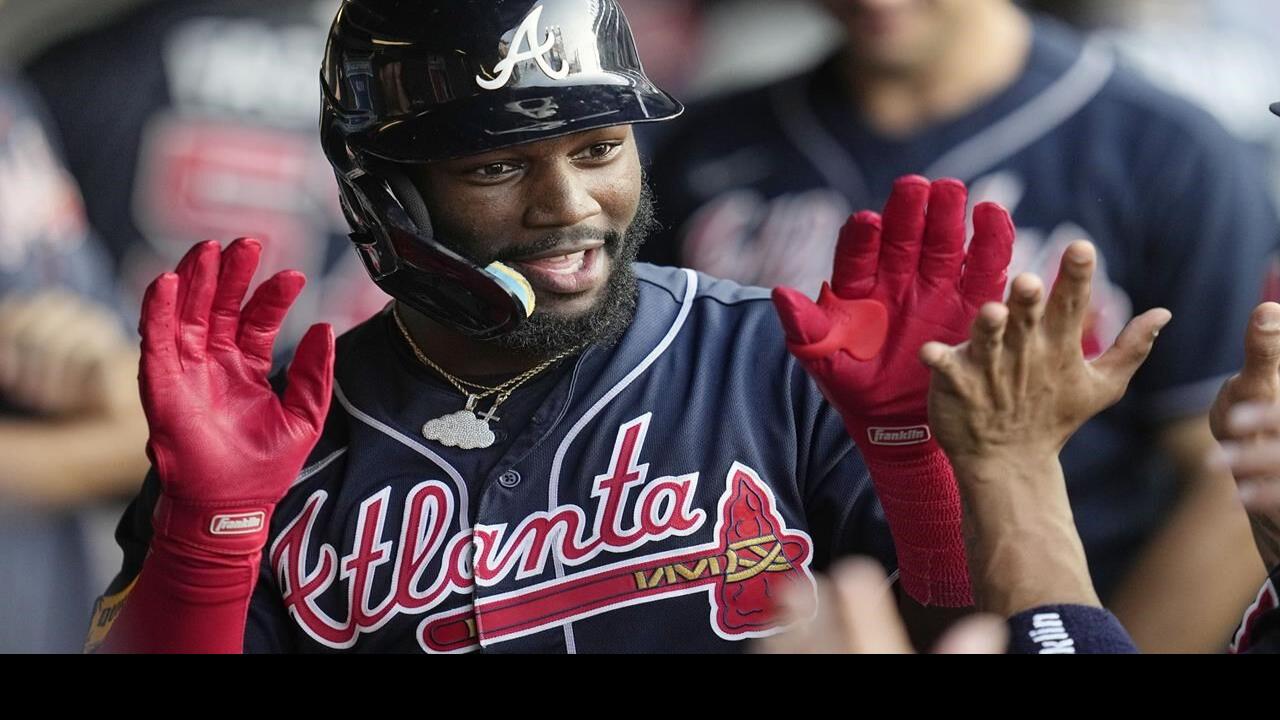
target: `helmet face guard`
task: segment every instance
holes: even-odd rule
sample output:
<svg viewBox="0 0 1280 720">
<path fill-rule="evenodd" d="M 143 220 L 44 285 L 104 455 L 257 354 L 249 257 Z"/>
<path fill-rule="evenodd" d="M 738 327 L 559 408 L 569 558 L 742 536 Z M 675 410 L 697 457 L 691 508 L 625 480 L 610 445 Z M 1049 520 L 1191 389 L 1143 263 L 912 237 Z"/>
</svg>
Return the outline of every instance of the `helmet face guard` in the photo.
<svg viewBox="0 0 1280 720">
<path fill-rule="evenodd" d="M 385 292 L 466 335 L 488 339 L 510 331 L 534 311 L 533 291 L 521 275 L 500 263 L 483 268 L 437 240 L 425 202 L 399 166 L 436 162 L 608 126 L 671 119 L 683 111 L 681 104 L 652 84 L 643 72 L 628 24 L 615 0 L 345 0 L 333 24 L 322 71 L 323 105 L 321 128 L 323 146 L 337 176 L 354 243 L 372 278 Z"/>
</svg>

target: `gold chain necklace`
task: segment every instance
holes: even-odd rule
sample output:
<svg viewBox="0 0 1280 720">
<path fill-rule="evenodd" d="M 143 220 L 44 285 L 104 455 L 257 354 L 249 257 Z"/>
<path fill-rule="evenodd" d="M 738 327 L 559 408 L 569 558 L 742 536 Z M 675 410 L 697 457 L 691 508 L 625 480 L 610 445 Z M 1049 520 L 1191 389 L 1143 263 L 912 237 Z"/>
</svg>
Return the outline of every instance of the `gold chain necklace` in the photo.
<svg viewBox="0 0 1280 720">
<path fill-rule="evenodd" d="M 464 409 L 429 421 L 422 427 L 422 433 L 425 438 L 447 446 L 465 449 L 484 449 L 492 446 L 496 438 L 489 424 L 500 420 L 495 413 L 499 406 L 506 401 L 515 390 L 559 361 L 578 351 L 577 347 L 565 351 L 529 370 L 497 386 L 492 387 L 469 382 L 453 376 L 427 357 L 413 339 L 401 317 L 396 302 L 392 309 L 393 317 L 402 336 L 418 360 L 438 374 L 467 398 Z M 480 401 L 494 396 L 494 402 L 485 413 L 477 413 L 477 407 Z"/>
</svg>

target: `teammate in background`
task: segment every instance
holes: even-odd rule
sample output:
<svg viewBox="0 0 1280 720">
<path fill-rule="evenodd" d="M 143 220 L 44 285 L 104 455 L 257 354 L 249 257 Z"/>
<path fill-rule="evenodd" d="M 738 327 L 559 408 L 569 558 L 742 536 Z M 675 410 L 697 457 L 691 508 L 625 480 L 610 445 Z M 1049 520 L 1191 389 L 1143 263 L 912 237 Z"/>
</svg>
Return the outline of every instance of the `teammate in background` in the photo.
<svg viewBox="0 0 1280 720">
<path fill-rule="evenodd" d="M 931 438 L 925 410 L 926 370 L 914 357 L 925 340 L 960 341 L 981 304 L 1002 297 L 1012 244 L 1012 222 L 998 205 L 979 205 L 967 251 L 963 184 L 912 177 L 899 180 L 881 215 L 860 212 L 844 228 L 830 290 L 816 306 L 794 291 L 765 292 L 675 269 L 632 263 L 653 219 L 630 126 L 674 118 L 683 108 L 645 78 L 619 6 L 596 0 L 509 0 L 505 2 L 347 0 L 335 20 L 323 69 L 322 143 L 337 175 L 358 255 L 395 303 L 336 342 L 325 325 L 308 331 L 276 393 L 267 385 L 272 343 L 303 281 L 296 271 L 272 275 L 241 308 L 263 249 L 258 242 L 202 243 L 151 285 L 143 304 L 141 382 L 154 469 L 119 529 L 125 564 L 97 611 L 90 644 L 111 651 L 647 651 L 734 651 L 747 639 L 779 631 L 772 600 L 789 584 L 812 589 L 812 574 L 844 554 L 869 554 L 896 571 L 915 627 L 971 603 L 951 467 Z"/>
<path fill-rule="evenodd" d="M 1280 425 L 1280 305 L 1268 301 L 1254 311 L 1245 341 L 1246 358 L 1242 371 L 1228 380 L 1216 400 L 1210 416 L 1213 433 L 1222 447 L 1210 457 L 1209 464 L 1217 470 L 1230 473 L 1236 480 L 1247 512 L 1254 541 L 1269 574 L 1232 639 L 1231 651 L 1280 653 L 1280 517 Z M 1280 103 L 1271 108 L 1280 116 Z"/>
<path fill-rule="evenodd" d="M 1262 287 L 1267 260 L 1280 238 L 1274 209 L 1257 163 L 1206 114 L 1154 89 L 1117 65 L 1108 53 L 1049 20 L 1027 17 L 1007 0 L 826 0 L 827 9 L 845 26 L 850 41 L 811 73 L 706 104 L 691 114 L 656 157 L 653 174 L 665 234 L 647 246 L 642 259 L 681 264 L 756 285 L 790 284 L 815 293 L 834 252 L 831 239 L 851 208 L 877 206 L 901 173 L 957 177 L 969 185 L 973 201 L 996 201 L 1010 208 L 1019 231 L 1012 269 L 1050 276 L 1069 242 L 1088 237 L 1099 250 L 1099 268 L 1083 347 L 1090 358 L 1108 346 L 1136 309 L 1165 306 L 1178 316 L 1125 399 L 1090 422 L 1067 445 L 1061 458 L 1097 587 L 1146 650 L 1210 650 L 1222 647 L 1241 601 L 1251 594 L 1263 572 L 1251 554 L 1249 528 L 1226 473 L 1207 474 L 1201 460 L 1212 444 L 1205 415 L 1221 380 L 1241 364 L 1238 340 Z"/>
<path fill-rule="evenodd" d="M 79 649 L 95 590 L 85 525 L 95 503 L 128 495 L 136 486 L 137 474 L 145 468 L 146 426 L 135 388 L 137 352 L 116 311 L 105 258 L 86 222 L 78 190 L 60 162 L 29 89 L 10 76 L 0 75 L 0 459 L 0 652 L 71 652 Z"/>
<path fill-rule="evenodd" d="M 158 274 L 172 267 L 191 245 L 206 238 L 251 235 L 263 239 L 262 278 L 286 267 L 303 271 L 311 281 L 282 335 L 281 352 L 289 350 L 309 324 L 321 317 L 343 331 L 377 311 L 388 298 L 366 279 L 358 259 L 351 253 L 330 170 L 313 137 L 319 106 L 314 90 L 317 59 L 336 0 L 149 0 L 104 24 L 68 38 L 43 51 L 26 69 L 49 109 L 71 170 L 83 191 L 90 222 L 108 246 L 129 315 L 135 317 L 145 286 Z"/>
</svg>

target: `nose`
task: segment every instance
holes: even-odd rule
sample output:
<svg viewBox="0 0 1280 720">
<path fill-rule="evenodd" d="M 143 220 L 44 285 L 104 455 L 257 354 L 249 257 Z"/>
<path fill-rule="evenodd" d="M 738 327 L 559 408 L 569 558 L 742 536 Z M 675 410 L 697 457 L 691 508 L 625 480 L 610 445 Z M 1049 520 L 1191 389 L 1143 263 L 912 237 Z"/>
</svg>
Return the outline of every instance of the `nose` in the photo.
<svg viewBox="0 0 1280 720">
<path fill-rule="evenodd" d="M 544 229 L 573 227 L 601 213 L 603 208 L 591 192 L 591 186 L 583 175 L 583 171 L 566 162 L 549 163 L 537 169 L 532 183 L 528 184 L 529 192 L 524 219 L 525 225 L 530 228 Z"/>
</svg>

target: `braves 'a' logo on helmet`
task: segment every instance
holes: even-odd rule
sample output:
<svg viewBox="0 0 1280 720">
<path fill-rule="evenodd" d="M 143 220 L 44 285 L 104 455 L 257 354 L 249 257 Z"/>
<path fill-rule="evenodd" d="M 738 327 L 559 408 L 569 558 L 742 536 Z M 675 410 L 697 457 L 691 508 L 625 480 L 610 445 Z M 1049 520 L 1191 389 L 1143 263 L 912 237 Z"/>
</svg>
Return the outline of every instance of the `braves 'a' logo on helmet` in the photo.
<svg viewBox="0 0 1280 720">
<path fill-rule="evenodd" d="M 495 90 L 503 88 L 511 79 L 519 62 L 531 60 L 551 79 L 562 80 L 568 76 L 569 64 L 562 56 L 559 60 L 559 68 L 553 67 L 549 55 L 555 48 L 557 44 L 556 36 L 551 29 L 545 30 L 545 39 L 539 44 L 537 37 L 543 6 L 538 4 L 524 19 L 509 43 L 506 56 L 493 67 L 493 77 L 487 79 L 481 75 L 476 75 L 476 81 L 480 87 L 486 90 Z"/>
</svg>

